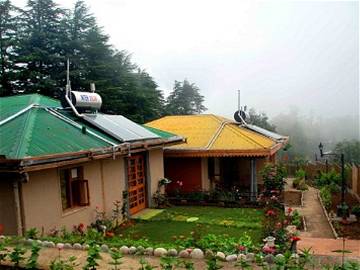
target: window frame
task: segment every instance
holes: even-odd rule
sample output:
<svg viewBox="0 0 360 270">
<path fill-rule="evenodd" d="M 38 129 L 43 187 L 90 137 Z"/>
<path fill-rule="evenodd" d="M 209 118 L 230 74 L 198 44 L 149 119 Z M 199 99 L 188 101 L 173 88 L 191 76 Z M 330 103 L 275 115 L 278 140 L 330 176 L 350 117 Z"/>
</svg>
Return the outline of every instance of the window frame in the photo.
<svg viewBox="0 0 360 270">
<path fill-rule="evenodd" d="M 70 167 L 64 167 L 59 169 L 60 196 L 61 202 L 61 206 L 63 213 L 73 209 L 79 208 L 86 207 L 90 205 L 90 200 L 89 187 L 88 180 L 84 179 L 84 166 L 74 166 Z M 62 189 L 62 181 L 63 181 L 62 177 L 66 178 L 65 179 L 66 201 L 67 201 L 65 209 L 64 207 Z M 77 195 L 78 199 L 76 201 L 74 196 L 75 185 L 78 184 Z M 77 169 L 77 176 L 72 178 L 72 170 Z M 83 202 L 81 199 L 81 194 L 85 199 Z"/>
</svg>

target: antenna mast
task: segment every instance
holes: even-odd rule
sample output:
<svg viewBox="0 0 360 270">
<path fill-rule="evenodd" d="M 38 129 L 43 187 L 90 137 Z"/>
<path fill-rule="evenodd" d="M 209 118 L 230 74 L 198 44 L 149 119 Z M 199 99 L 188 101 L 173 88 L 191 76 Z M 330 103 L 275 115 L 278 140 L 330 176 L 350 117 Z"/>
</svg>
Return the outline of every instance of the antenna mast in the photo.
<svg viewBox="0 0 360 270">
<path fill-rule="evenodd" d="M 240 90 L 238 90 L 238 111 L 240 115 L 241 106 L 240 105 Z"/>
<path fill-rule="evenodd" d="M 70 81 L 69 76 L 69 70 L 70 66 L 69 68 L 70 62 L 68 57 L 67 62 L 67 73 L 66 77 L 67 75 L 66 79 L 67 77 L 66 88 L 66 96 L 69 96 L 71 89 Z"/>
</svg>

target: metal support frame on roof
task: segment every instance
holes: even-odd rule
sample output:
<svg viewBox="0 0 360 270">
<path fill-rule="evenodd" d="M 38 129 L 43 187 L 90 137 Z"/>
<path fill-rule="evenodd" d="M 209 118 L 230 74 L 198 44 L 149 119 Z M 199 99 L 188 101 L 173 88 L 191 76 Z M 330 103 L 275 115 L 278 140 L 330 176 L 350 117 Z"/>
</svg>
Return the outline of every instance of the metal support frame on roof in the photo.
<svg viewBox="0 0 360 270">
<path fill-rule="evenodd" d="M 52 114 L 54 116 L 72 125 L 77 128 L 82 129 L 82 126 L 74 121 L 59 113 L 57 111 L 50 108 L 45 108 L 45 110 Z M 110 141 L 95 133 L 89 130 L 87 130 L 88 133 L 97 138 L 113 146 L 114 147 L 115 147 L 119 144 L 116 144 Z"/>
</svg>

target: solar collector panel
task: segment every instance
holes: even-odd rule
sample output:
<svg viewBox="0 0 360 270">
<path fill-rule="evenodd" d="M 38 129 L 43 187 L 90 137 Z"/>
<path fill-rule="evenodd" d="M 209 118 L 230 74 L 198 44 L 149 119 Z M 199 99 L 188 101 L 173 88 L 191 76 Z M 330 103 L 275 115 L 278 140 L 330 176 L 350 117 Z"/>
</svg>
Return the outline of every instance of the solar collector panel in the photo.
<svg viewBox="0 0 360 270">
<path fill-rule="evenodd" d="M 123 116 L 119 115 L 110 115 L 98 113 L 96 114 L 84 114 L 84 120 L 100 129 L 115 138 L 124 142 L 135 141 L 139 140 L 156 139 L 161 137 L 157 135 L 138 124 L 130 120 Z"/>
</svg>

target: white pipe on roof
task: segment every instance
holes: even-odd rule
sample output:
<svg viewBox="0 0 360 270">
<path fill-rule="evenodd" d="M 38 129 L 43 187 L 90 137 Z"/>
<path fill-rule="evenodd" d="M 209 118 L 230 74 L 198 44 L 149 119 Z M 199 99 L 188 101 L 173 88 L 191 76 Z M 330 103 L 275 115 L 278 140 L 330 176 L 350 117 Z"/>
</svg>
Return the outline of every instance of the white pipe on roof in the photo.
<svg viewBox="0 0 360 270">
<path fill-rule="evenodd" d="M 0 126 L 8 122 L 17 117 L 26 112 L 37 105 L 38 104 L 32 104 L 14 114 L 5 119 L 1 121 L 0 122 Z"/>
</svg>

